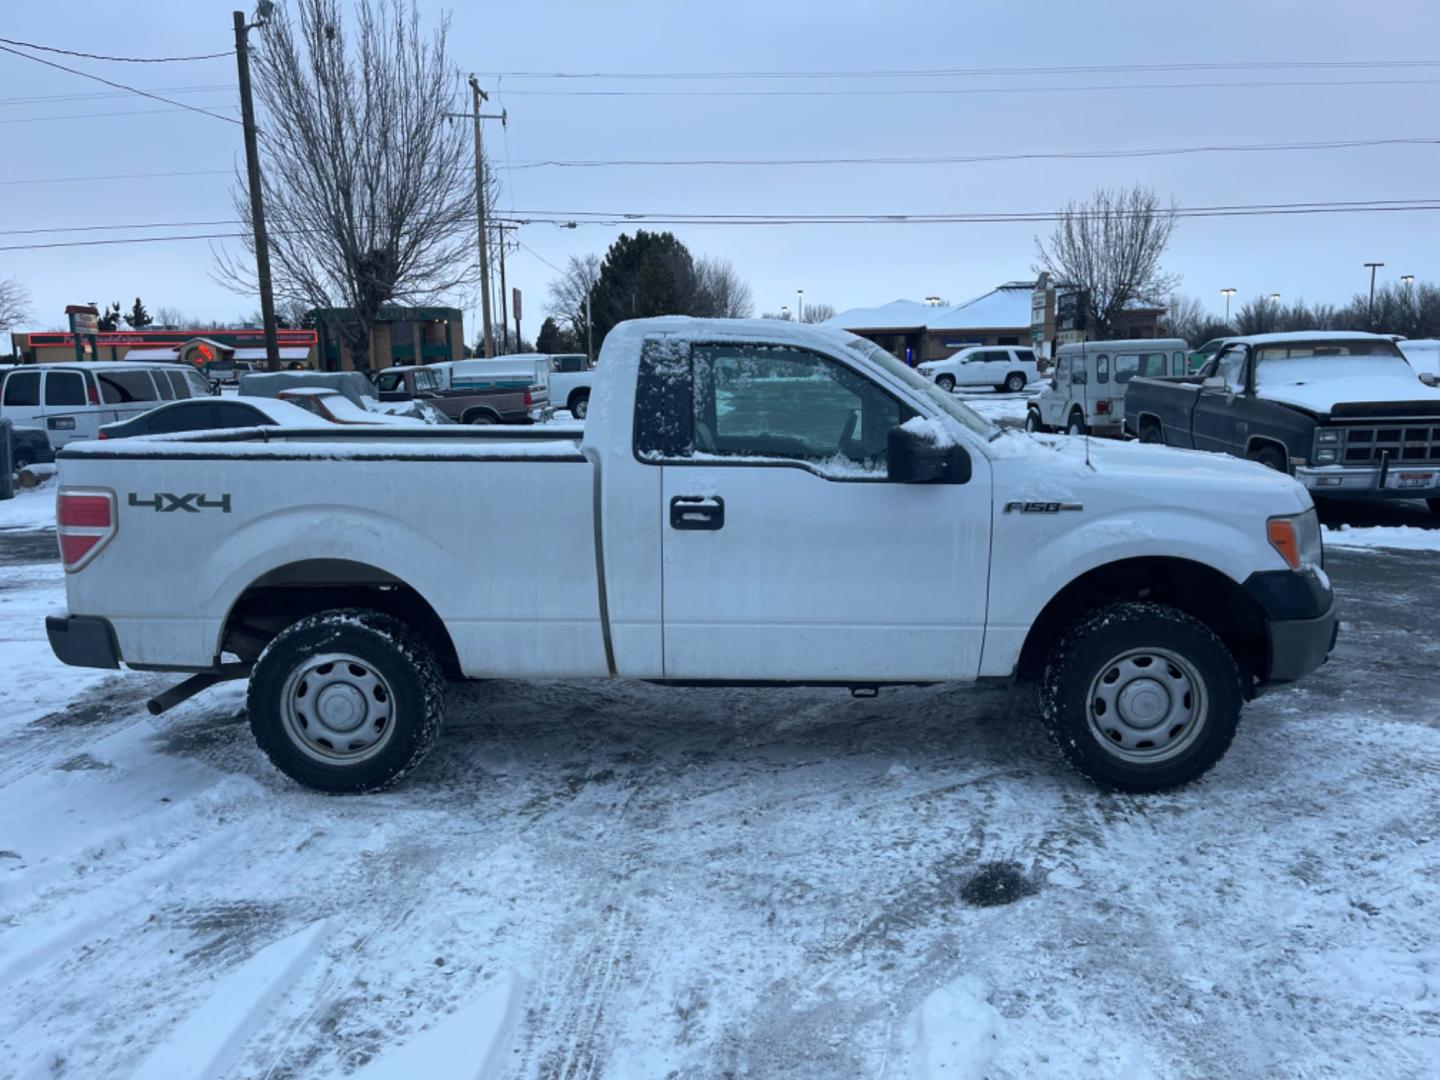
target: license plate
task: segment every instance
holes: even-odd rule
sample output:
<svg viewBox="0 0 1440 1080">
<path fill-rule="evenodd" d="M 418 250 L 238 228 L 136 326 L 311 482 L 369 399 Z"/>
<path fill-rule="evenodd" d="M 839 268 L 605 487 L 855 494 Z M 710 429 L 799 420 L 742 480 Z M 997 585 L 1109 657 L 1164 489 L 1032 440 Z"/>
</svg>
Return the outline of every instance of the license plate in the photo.
<svg viewBox="0 0 1440 1080">
<path fill-rule="evenodd" d="M 1402 472 L 1391 474 L 1391 487 L 1399 489 L 1429 488 L 1435 485 L 1436 472 Z"/>
</svg>

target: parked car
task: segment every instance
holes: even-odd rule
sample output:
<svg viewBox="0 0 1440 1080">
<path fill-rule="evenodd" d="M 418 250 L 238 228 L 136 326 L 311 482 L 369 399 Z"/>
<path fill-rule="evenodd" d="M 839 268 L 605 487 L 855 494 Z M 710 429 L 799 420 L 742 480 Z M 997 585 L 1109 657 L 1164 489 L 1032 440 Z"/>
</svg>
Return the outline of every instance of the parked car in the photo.
<svg viewBox="0 0 1440 1080">
<path fill-rule="evenodd" d="M 534 407 L 552 412 L 558 400 L 550 392 L 550 358 L 542 354 L 513 354 L 505 357 L 476 358 L 433 365 L 448 391 L 524 390 L 529 392 Z"/>
<path fill-rule="evenodd" d="M 1228 453 L 1294 475 L 1316 497 L 1374 499 L 1426 499 L 1432 511 L 1440 516 L 1440 390 L 1421 381 L 1392 338 L 1353 331 L 1309 331 L 1234 338 L 1196 375 L 1175 379 L 1137 379 L 1131 384 L 1126 429 L 1142 441 Z"/>
<path fill-rule="evenodd" d="M 17 425 L 44 429 L 53 448 L 58 450 L 72 440 L 95 438 L 101 426 L 149 411 L 160 402 L 210 396 L 210 387 L 205 378 L 192 368 L 172 363 L 129 363 L 123 361 L 30 365 L 13 368 L 4 374 L 0 394 L 0 417 L 9 418 Z"/>
<path fill-rule="evenodd" d="M 237 386 L 241 376 L 252 372 L 264 370 L 264 365 L 249 361 L 231 360 L 216 360 L 203 365 L 203 373 L 215 389 L 224 386 Z"/>
<path fill-rule="evenodd" d="M 547 384 L 550 400 L 558 408 L 568 409 L 576 420 L 583 420 L 587 418 L 594 377 L 594 368 L 586 354 L 551 354 L 549 358 Z"/>
<path fill-rule="evenodd" d="M 939 388 L 948 392 L 958 387 L 989 386 L 999 391 L 1020 392 L 1028 385 L 1039 381 L 1039 373 L 1033 348 L 1013 346 L 989 346 L 963 349 L 945 360 L 921 362 L 916 368 L 924 377 L 933 380 Z"/>
<path fill-rule="evenodd" d="M 1051 378 L 1035 401 L 1027 406 L 1026 429 L 1032 432 L 1065 431 L 1073 435 L 1122 436 L 1129 381 L 1140 375 L 1185 374 L 1188 346 L 1182 339 L 1133 339 L 1066 344 L 1059 347 Z"/>
<path fill-rule="evenodd" d="M 372 408 L 364 404 L 358 405 L 346 395 L 338 390 L 321 387 L 297 387 L 279 391 L 277 396 L 280 401 L 291 404 L 330 423 L 371 425 L 376 424 L 391 424 L 405 426 L 423 426 L 428 422 L 420 418 L 403 416 Z"/>
<path fill-rule="evenodd" d="M 1124 443 L 1081 444 L 1003 432 L 872 343 L 836 329 L 767 321 L 667 318 L 622 323 L 608 334 L 597 374 L 595 415 L 582 430 L 429 428 L 404 435 L 354 425 L 322 439 L 278 429 L 207 452 L 208 435 L 150 443 L 140 458 L 111 442 L 71 446 L 59 455 L 58 524 L 69 612 L 46 619 L 52 650 L 66 664 L 185 671 L 189 678 L 151 703 L 157 712 L 222 678 L 249 677 L 249 724 L 273 764 L 301 784 L 330 792 L 373 791 L 395 782 L 426 755 L 442 727 L 444 679 L 624 677 L 682 684 L 819 684 L 872 692 L 881 685 L 1038 678 L 1042 718 L 1061 755 L 1103 786 L 1138 791 L 1172 788 L 1205 773 L 1230 746 L 1244 700 L 1261 687 L 1296 680 L 1325 661 L 1338 626 L 1316 516 L 1307 492 L 1290 478 L 1237 462 Z M 196 513 L 163 513 L 182 498 Z"/>
<path fill-rule="evenodd" d="M 1188 355 L 1188 369 L 1189 373 L 1197 372 L 1211 360 L 1225 344 L 1234 339 L 1229 337 L 1212 338 Z"/>
<path fill-rule="evenodd" d="M 44 431 L 37 428 L 19 427 L 12 427 L 12 464 L 15 471 L 37 464 L 47 464 L 55 461 L 54 452 Z"/>
<path fill-rule="evenodd" d="M 209 397 L 171 402 L 126 420 L 102 426 L 97 435 L 104 440 L 195 431 L 268 426 L 315 427 L 315 415 L 296 404 L 269 398 L 228 396 L 223 398 Z"/>
<path fill-rule="evenodd" d="M 422 400 L 438 409 L 453 421 L 466 424 L 527 424 L 548 418 L 550 411 L 537 392 L 529 386 L 492 385 L 452 389 L 447 385 L 448 366 L 443 364 L 394 367 L 377 372 L 373 380 L 378 399 L 383 402 Z"/>
</svg>

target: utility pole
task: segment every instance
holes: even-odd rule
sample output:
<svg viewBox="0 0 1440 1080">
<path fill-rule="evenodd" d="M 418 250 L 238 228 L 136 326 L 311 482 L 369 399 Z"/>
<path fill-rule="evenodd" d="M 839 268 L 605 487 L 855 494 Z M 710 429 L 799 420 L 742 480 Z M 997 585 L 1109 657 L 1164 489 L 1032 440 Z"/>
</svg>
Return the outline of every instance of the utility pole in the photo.
<svg viewBox="0 0 1440 1080">
<path fill-rule="evenodd" d="M 488 95 L 481 91 L 473 73 L 469 78 L 472 95 L 477 206 L 479 257 L 481 276 L 484 354 L 487 359 L 495 355 L 490 298 L 490 283 L 488 257 L 488 237 L 486 223 L 486 186 L 482 142 L 480 105 L 482 101 L 488 101 Z"/>
<path fill-rule="evenodd" d="M 502 223 L 495 226 L 499 234 L 500 291 L 501 309 L 501 323 L 502 331 L 500 335 L 501 353 L 509 353 L 507 338 L 509 318 L 506 285 L 505 258 L 505 250 L 506 244 L 505 235 L 507 231 L 517 227 L 513 225 L 507 225 Z M 518 351 L 519 346 L 518 335 L 514 348 Z"/>
<path fill-rule="evenodd" d="M 247 163 L 247 183 L 250 199 L 258 285 L 260 293 L 267 369 L 274 372 L 280 370 L 280 363 L 264 210 L 261 172 L 258 158 L 257 131 L 255 123 L 249 66 L 248 29 L 263 25 L 263 20 L 247 25 L 244 12 L 234 11 L 233 18 L 244 141 Z M 262 20 L 268 5 L 261 5 Z"/>
<path fill-rule="evenodd" d="M 1374 307 L 1374 299 L 1376 276 L 1377 269 L 1386 265 L 1382 262 L 1368 262 L 1363 265 L 1371 269 L 1371 275 L 1368 310 L 1368 320 L 1369 328 L 1372 332 L 1375 330 Z"/>
<path fill-rule="evenodd" d="M 593 342 L 593 323 L 591 315 L 591 303 L 590 290 L 587 290 L 585 302 L 587 344 L 587 356 L 590 363 L 593 364 L 595 360 L 595 356 Z"/>
</svg>

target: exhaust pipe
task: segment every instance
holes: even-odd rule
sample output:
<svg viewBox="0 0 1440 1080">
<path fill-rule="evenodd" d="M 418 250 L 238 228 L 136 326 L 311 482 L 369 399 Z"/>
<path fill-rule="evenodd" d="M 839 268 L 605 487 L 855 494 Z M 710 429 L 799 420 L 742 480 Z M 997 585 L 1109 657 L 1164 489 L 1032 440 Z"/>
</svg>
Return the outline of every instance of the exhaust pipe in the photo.
<svg viewBox="0 0 1440 1080">
<path fill-rule="evenodd" d="M 147 701 L 146 707 L 151 716 L 158 716 L 206 689 L 220 682 L 249 677 L 251 665 L 243 662 L 223 664 L 214 669 L 195 674 Z"/>
</svg>

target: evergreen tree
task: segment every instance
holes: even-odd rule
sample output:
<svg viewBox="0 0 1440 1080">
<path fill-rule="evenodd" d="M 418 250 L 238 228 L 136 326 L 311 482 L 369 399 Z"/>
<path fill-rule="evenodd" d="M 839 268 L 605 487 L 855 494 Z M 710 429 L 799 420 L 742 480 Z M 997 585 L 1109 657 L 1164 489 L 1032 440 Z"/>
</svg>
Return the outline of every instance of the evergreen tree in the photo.
<svg viewBox="0 0 1440 1080">
<path fill-rule="evenodd" d="M 121 318 L 120 302 L 116 301 L 102 312 L 97 320 L 98 331 L 106 333 L 115 332 L 118 328 Z"/>
<path fill-rule="evenodd" d="M 693 257 L 685 245 L 669 232 L 657 234 L 638 229 L 634 236 L 622 234 L 607 251 L 591 299 L 591 313 L 597 350 L 613 326 L 624 320 L 672 314 L 701 314 L 705 299 L 698 285 Z"/>
<path fill-rule="evenodd" d="M 129 313 L 124 316 L 124 321 L 134 330 L 141 330 L 153 323 L 153 319 L 146 309 L 141 299 L 137 296 Z"/>
<path fill-rule="evenodd" d="M 553 317 L 547 316 L 543 322 L 536 340 L 536 351 L 545 354 L 555 354 L 574 353 L 582 351 L 576 341 L 573 333 L 567 330 L 562 330 Z"/>
</svg>

